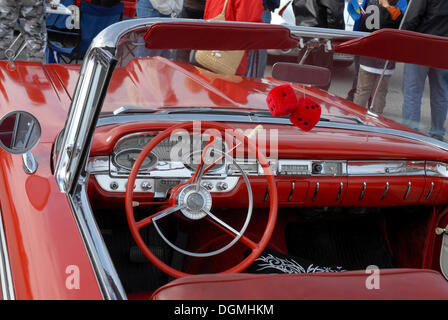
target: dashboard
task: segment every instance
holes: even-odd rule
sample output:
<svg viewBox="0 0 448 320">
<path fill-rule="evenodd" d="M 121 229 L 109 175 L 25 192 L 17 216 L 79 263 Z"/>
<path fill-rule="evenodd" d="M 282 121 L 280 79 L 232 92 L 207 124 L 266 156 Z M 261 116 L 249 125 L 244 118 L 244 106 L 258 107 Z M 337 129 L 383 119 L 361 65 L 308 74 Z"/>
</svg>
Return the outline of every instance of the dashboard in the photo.
<svg viewBox="0 0 448 320">
<path fill-rule="evenodd" d="M 280 158 L 268 159 L 272 171 L 275 176 L 280 206 L 388 206 L 445 203 L 448 196 L 448 165 L 444 162 L 421 160 L 391 160 L 371 159 L 367 160 L 315 159 L 284 159 Z M 174 137 L 164 140 L 154 148 L 145 160 L 139 171 L 134 187 L 134 194 L 147 195 L 155 199 L 165 199 L 171 188 L 188 180 L 195 172 L 206 141 L 192 139 L 186 143 Z M 244 201 L 240 199 L 241 192 L 246 192 L 242 177 L 242 170 L 248 176 L 252 186 L 255 207 L 265 207 L 268 203 L 268 190 L 263 170 L 255 158 L 237 154 L 234 158 L 226 158 L 219 162 L 215 161 L 229 149 L 225 141 L 217 140 L 205 164 L 216 163 L 214 167 L 203 176 L 202 185 L 226 207 L 244 206 Z M 96 188 L 103 193 L 124 198 L 128 176 L 134 162 L 143 149 L 160 131 L 144 131 L 123 135 L 115 144 L 111 153 L 107 155 L 97 155 L 90 158 L 87 171 L 95 180 Z M 178 156 L 179 150 L 183 150 L 182 156 Z"/>
</svg>

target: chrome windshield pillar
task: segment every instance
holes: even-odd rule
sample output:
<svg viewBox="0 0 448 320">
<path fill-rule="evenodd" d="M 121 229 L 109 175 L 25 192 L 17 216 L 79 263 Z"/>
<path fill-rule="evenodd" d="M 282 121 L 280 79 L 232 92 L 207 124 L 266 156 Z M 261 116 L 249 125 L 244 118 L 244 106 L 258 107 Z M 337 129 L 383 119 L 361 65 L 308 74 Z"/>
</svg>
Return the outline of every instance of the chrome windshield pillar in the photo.
<svg viewBox="0 0 448 320">
<path fill-rule="evenodd" d="M 56 167 L 56 178 L 60 190 L 65 193 L 69 193 L 80 174 L 83 167 L 79 164 L 86 162 L 90 148 L 91 140 L 102 105 L 103 101 L 105 97 L 110 79 L 117 61 L 111 53 L 102 48 L 92 48 L 88 53 L 83 64 L 73 97 L 68 118 L 66 122 L 61 146 L 58 152 Z"/>
</svg>

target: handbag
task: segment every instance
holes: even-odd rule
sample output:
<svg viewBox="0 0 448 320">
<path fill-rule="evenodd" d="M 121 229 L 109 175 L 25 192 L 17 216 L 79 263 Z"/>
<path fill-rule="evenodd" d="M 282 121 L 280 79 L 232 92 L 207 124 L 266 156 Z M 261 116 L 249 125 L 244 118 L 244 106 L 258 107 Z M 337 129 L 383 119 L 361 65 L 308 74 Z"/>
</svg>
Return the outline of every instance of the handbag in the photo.
<svg viewBox="0 0 448 320">
<path fill-rule="evenodd" d="M 198 50 L 195 54 L 195 59 L 198 64 L 216 73 L 222 74 L 233 75 L 235 74 L 243 58 L 245 51 L 243 50 L 231 50 L 227 51 L 219 50 Z M 226 0 L 222 12 L 217 16 L 210 20 L 225 21 L 225 12 L 228 4 L 228 0 Z"/>
</svg>

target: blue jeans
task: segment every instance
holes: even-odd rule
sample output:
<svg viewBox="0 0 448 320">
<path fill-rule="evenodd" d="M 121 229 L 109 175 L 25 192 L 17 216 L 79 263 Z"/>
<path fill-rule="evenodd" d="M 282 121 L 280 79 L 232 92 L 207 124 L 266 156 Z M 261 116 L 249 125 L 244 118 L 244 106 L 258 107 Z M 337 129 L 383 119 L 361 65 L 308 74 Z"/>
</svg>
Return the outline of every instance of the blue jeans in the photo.
<svg viewBox="0 0 448 320">
<path fill-rule="evenodd" d="M 429 132 L 430 135 L 445 135 L 445 129 L 444 125 L 447 117 L 448 107 L 448 70 L 438 69 L 424 66 L 409 64 L 405 64 L 403 76 L 403 88 L 404 102 L 402 111 L 403 123 L 411 128 L 418 130 L 419 128 L 421 116 L 421 104 L 426 78 L 429 77 L 430 93 L 431 119 L 431 128 Z"/>
<path fill-rule="evenodd" d="M 149 0 L 138 0 L 137 5 L 137 18 L 154 18 L 156 17 L 169 18 L 172 16 L 162 14 L 154 8 Z M 142 45 L 136 48 L 135 53 L 136 57 L 152 56 L 163 56 L 169 58 L 171 54 L 170 54 L 169 50 L 148 50 Z M 137 42 L 143 43 L 143 38 Z"/>
<path fill-rule="evenodd" d="M 272 16 L 270 11 L 264 11 L 261 16 L 262 19 L 264 23 L 266 23 L 270 24 L 271 22 L 271 18 Z"/>
<path fill-rule="evenodd" d="M 149 0 L 138 0 L 137 5 L 137 17 L 140 18 L 162 17 L 169 17 L 171 16 L 162 14 L 154 8 Z"/>
</svg>

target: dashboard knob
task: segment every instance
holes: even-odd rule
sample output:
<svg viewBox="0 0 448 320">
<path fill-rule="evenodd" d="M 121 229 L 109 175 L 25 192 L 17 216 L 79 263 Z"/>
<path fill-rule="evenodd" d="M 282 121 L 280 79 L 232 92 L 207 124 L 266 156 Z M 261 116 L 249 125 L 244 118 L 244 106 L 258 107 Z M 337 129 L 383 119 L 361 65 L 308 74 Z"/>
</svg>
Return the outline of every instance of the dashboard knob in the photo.
<svg viewBox="0 0 448 320">
<path fill-rule="evenodd" d="M 152 189 L 152 187 L 151 183 L 147 181 L 143 181 L 141 184 L 141 187 L 143 191 L 148 191 Z"/>
<path fill-rule="evenodd" d="M 209 191 L 213 189 L 213 184 L 210 182 L 203 182 L 202 185 L 205 189 L 209 190 Z"/>
<path fill-rule="evenodd" d="M 219 182 L 216 186 L 218 190 L 223 191 L 227 190 L 228 188 L 228 184 L 225 182 Z"/>
<path fill-rule="evenodd" d="M 110 183 L 110 188 L 113 190 L 117 190 L 119 186 L 117 182 L 113 181 Z"/>
<path fill-rule="evenodd" d="M 312 166 L 312 173 L 314 174 L 318 174 L 322 173 L 323 167 L 321 163 L 313 163 Z"/>
</svg>

